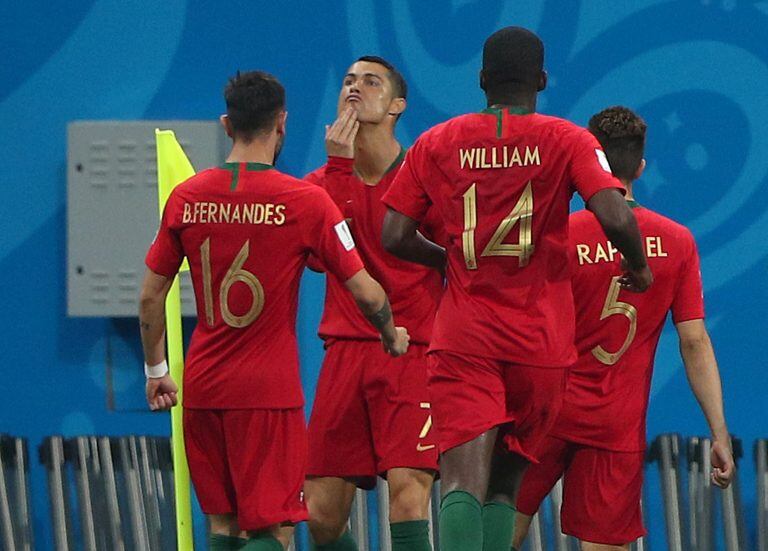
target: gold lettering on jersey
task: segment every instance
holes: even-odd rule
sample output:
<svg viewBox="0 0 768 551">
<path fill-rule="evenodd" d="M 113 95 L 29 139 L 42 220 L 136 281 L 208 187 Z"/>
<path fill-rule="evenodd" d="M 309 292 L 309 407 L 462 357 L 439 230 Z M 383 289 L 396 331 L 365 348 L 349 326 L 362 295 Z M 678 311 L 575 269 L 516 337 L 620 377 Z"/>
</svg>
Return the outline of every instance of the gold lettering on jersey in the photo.
<svg viewBox="0 0 768 551">
<path fill-rule="evenodd" d="M 286 221 L 286 208 L 285 204 L 261 203 L 237 204 L 210 202 L 198 202 L 190 203 L 186 202 L 183 207 L 182 218 L 182 224 L 260 224 L 282 226 Z"/>
<path fill-rule="evenodd" d="M 618 249 L 615 248 L 609 240 L 604 243 L 598 242 L 594 247 L 594 251 L 588 244 L 582 243 L 576 244 L 577 261 L 580 266 L 602 262 L 612 262 L 620 256 Z M 649 258 L 661 258 L 668 257 L 668 253 L 663 249 L 661 236 L 646 236 L 644 240 L 646 256 Z"/>
<path fill-rule="evenodd" d="M 505 146 L 500 146 L 459 149 L 459 163 L 461 169 L 492 169 L 541 165 L 541 159 L 538 146 L 533 147 L 527 146 Z"/>
<path fill-rule="evenodd" d="M 668 255 L 663 249 L 661 236 L 656 236 L 652 237 L 650 236 L 646 238 L 646 255 L 648 258 L 667 257 Z"/>
</svg>

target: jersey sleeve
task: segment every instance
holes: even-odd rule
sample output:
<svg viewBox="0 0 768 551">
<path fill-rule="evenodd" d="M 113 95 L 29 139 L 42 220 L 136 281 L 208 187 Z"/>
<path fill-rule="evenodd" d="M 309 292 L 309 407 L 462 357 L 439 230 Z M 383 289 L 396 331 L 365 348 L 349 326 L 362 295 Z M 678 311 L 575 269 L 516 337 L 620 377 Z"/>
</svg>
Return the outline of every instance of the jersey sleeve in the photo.
<svg viewBox="0 0 768 551">
<path fill-rule="evenodd" d="M 329 156 L 326 164 L 318 169 L 305 176 L 304 180 L 322 187 L 328 193 L 341 211 L 346 214 L 349 209 L 349 204 L 351 200 L 351 185 L 354 185 L 350 180 L 353 176 L 354 159 L 341 157 Z"/>
<path fill-rule="evenodd" d="M 586 202 L 596 193 L 605 189 L 617 189 L 624 193 L 626 192 L 624 185 L 612 174 L 609 163 L 603 150 L 596 138 L 588 131 L 578 127 L 572 134 L 571 141 L 570 175 L 573 186 L 582 198 Z"/>
<path fill-rule="evenodd" d="M 432 203 L 424 187 L 431 162 L 423 137 L 418 139 L 412 147 L 407 151 L 405 159 L 389 189 L 381 199 L 389 207 L 417 221 L 422 221 L 426 215 Z"/>
<path fill-rule="evenodd" d="M 340 211 L 325 191 L 318 190 L 309 197 L 311 204 L 312 221 L 306 228 L 305 234 L 310 251 L 310 255 L 315 257 L 317 263 L 342 281 L 347 280 L 364 268 L 362 261 L 359 256 L 350 230 Z"/>
<path fill-rule="evenodd" d="M 177 272 L 184 258 L 184 254 L 179 233 L 181 209 L 181 202 L 178 195 L 172 192 L 165 206 L 159 229 L 153 242 L 150 247 L 145 259 L 145 263 L 149 269 L 158 274 L 168 277 L 173 277 Z"/>
<path fill-rule="evenodd" d="M 704 312 L 703 289 L 698 251 L 693 237 L 689 232 L 689 252 L 680 272 L 676 290 L 671 309 L 674 323 L 679 323 L 685 321 L 704 318 Z"/>
</svg>

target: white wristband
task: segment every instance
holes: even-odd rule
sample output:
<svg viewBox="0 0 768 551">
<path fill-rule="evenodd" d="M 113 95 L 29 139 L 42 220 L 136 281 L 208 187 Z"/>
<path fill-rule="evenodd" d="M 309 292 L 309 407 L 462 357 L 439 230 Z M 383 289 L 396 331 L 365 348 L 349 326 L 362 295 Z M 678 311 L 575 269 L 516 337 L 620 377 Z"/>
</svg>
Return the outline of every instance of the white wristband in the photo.
<svg viewBox="0 0 768 551">
<path fill-rule="evenodd" d="M 166 375 L 169 371 L 167 361 L 163 360 L 162 362 L 156 365 L 150 367 L 145 361 L 144 368 L 145 374 L 147 378 L 160 378 Z"/>
</svg>

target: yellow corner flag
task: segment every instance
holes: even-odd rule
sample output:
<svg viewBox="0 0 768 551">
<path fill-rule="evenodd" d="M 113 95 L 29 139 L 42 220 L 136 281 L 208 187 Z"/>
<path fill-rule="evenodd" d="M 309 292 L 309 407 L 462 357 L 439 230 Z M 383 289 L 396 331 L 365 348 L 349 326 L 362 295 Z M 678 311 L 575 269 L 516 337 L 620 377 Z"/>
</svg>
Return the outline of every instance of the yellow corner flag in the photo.
<svg viewBox="0 0 768 551">
<path fill-rule="evenodd" d="M 172 441 L 177 531 L 177 545 L 179 551 L 193 551 L 194 547 L 192 531 L 190 480 L 184 445 L 182 422 L 183 375 L 184 363 L 179 280 L 178 275 L 174 280 L 166 300 L 166 328 L 169 370 L 172 377 L 179 387 L 178 395 L 179 405 L 171 409 L 172 431 Z M 176 139 L 173 131 L 156 129 L 159 210 L 161 218 L 165 205 L 172 190 L 179 184 L 195 174 L 193 167 Z M 180 271 L 190 270 L 186 258 L 181 267 Z"/>
</svg>

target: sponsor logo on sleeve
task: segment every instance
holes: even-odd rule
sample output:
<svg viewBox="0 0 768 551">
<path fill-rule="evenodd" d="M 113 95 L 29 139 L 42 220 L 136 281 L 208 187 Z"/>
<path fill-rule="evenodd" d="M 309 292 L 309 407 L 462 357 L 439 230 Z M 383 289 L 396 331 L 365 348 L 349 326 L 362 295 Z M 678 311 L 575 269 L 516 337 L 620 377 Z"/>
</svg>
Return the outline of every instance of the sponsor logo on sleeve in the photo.
<svg viewBox="0 0 768 551">
<path fill-rule="evenodd" d="M 351 251 L 355 246 L 354 240 L 347 224 L 345 220 L 335 225 L 334 228 L 339 239 L 346 251 Z"/>
<path fill-rule="evenodd" d="M 606 156 L 603 150 L 599 149 L 595 149 L 595 152 L 600 165 L 605 171 L 612 174 L 612 171 Z"/>
</svg>

